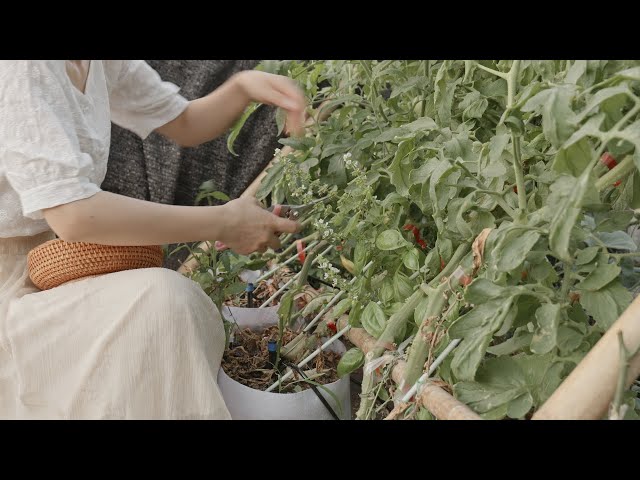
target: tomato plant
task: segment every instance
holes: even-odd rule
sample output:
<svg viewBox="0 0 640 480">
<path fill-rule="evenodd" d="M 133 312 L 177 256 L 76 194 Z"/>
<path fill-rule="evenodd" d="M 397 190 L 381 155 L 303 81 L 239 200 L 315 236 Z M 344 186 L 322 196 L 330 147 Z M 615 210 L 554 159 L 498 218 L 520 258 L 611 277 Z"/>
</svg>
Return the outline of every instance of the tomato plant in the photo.
<svg viewBox="0 0 640 480">
<path fill-rule="evenodd" d="M 320 259 L 312 271 L 345 294 L 329 316 L 349 315 L 350 325 L 362 327 L 379 342 L 368 361 L 374 361 L 390 348 L 408 342 L 404 383 L 411 386 L 452 339 L 462 340 L 439 367 L 436 374 L 453 388 L 455 396 L 486 418 L 524 418 L 541 405 L 628 306 L 640 281 L 635 260 L 640 254 L 627 228 L 638 223 L 640 192 L 640 61 L 430 61 L 336 61 L 281 62 L 278 69 L 298 81 L 308 96 L 313 122 L 304 137 L 279 140 L 294 149 L 291 154 L 277 154 L 277 162 L 269 169 L 257 194 L 261 201 L 297 204 L 329 195 L 329 200 L 314 207 L 307 229 L 341 250 Z M 374 375 L 364 386 L 359 418 L 372 418 L 373 403 L 390 399 L 389 375 Z M 340 367 L 341 375 L 363 364 L 364 355 L 355 349 Z M 319 110 L 336 108 L 326 120 L 319 120 Z M 354 279 L 336 267 L 349 264 Z M 625 401 L 634 404 L 630 392 Z"/>
<path fill-rule="evenodd" d="M 640 187 L 636 165 L 640 165 L 640 67 L 637 62 L 603 61 L 325 61 L 290 63 L 287 72 L 305 88 L 311 102 L 341 105 L 326 121 L 314 124 L 304 138 L 281 140 L 295 149 L 269 170 L 258 196 L 276 201 L 301 202 L 333 190 L 333 200 L 315 210 L 315 227 L 326 240 L 343 245 L 341 254 L 355 262 L 356 281 L 347 285 L 350 320 L 378 338 L 397 344 L 414 334 L 405 380 L 410 385 L 423 373 L 425 362 L 456 337 L 463 341 L 439 369 L 440 377 L 454 386 L 454 395 L 488 418 L 522 418 L 545 400 L 631 302 L 630 287 L 638 282 L 634 259 L 638 248 L 626 230 L 636 219 Z M 471 245 L 484 229 L 489 229 L 479 267 L 474 270 Z M 423 330 L 445 332 L 437 342 L 424 346 Z M 456 285 L 441 282 L 460 266 L 465 273 Z M 362 266 L 371 260 L 374 266 L 362 274 Z M 316 88 L 322 80 L 330 86 Z"/>
</svg>

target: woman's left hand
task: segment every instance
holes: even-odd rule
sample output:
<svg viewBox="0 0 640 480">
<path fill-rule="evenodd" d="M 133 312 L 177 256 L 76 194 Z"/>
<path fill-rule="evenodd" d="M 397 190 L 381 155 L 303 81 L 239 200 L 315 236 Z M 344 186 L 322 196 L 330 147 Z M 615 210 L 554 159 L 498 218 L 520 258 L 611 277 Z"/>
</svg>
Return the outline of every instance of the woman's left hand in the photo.
<svg viewBox="0 0 640 480">
<path fill-rule="evenodd" d="M 244 93 L 253 101 L 279 107 L 286 111 L 286 130 L 288 134 L 301 135 L 304 131 L 306 101 L 302 91 L 295 82 L 287 77 L 254 70 L 248 70 L 237 74 L 237 80 Z"/>
</svg>

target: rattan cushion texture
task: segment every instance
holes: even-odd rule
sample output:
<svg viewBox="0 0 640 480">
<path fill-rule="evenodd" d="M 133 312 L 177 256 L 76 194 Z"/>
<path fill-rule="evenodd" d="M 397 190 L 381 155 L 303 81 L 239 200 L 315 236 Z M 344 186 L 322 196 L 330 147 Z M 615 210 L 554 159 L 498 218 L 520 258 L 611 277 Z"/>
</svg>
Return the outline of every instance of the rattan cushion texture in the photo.
<svg viewBox="0 0 640 480">
<path fill-rule="evenodd" d="M 71 243 L 57 239 L 46 242 L 31 250 L 28 254 L 28 265 L 29 275 L 33 283 L 41 290 L 51 289 L 69 281 L 78 279 L 83 277 L 97 275 L 132 269 L 162 267 L 164 254 L 161 246 L 110 246 L 79 242 Z"/>
</svg>

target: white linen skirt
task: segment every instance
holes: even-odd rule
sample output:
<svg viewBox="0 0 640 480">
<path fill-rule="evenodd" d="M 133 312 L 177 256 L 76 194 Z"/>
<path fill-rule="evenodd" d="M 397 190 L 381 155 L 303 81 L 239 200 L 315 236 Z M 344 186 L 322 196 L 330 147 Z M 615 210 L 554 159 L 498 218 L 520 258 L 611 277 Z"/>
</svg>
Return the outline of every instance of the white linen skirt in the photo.
<svg viewBox="0 0 640 480">
<path fill-rule="evenodd" d="M 0 239 L 0 419 L 231 419 L 217 384 L 217 377 L 224 349 L 225 335 L 221 317 L 213 303 L 196 283 L 171 270 L 160 268 L 130 270 L 74 281 L 46 291 L 39 291 L 29 279 L 26 264 L 28 250 L 54 237 L 50 232 L 33 237 Z"/>
</svg>

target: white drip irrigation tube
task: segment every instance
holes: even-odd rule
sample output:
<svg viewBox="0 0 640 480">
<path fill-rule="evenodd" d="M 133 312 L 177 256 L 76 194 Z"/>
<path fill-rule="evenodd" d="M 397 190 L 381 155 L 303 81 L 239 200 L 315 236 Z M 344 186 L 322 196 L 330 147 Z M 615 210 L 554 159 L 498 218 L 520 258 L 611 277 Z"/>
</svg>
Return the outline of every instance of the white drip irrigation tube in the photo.
<svg viewBox="0 0 640 480">
<path fill-rule="evenodd" d="M 258 278 L 254 283 L 258 283 L 268 278 L 280 269 L 285 266 L 292 262 L 298 257 L 298 253 L 287 260 L 279 264 L 271 270 L 267 272 Z M 306 252 L 313 247 L 318 244 L 318 241 L 311 242 L 306 248 L 304 248 L 303 252 Z"/>
<path fill-rule="evenodd" d="M 459 343 L 462 339 L 453 339 L 445 349 L 436 359 L 432 364 L 427 372 L 424 373 L 404 396 L 401 401 L 404 403 L 409 402 L 411 399 L 417 392 L 419 388 L 435 371 L 441 363 L 445 360 L 448 355 Z"/>
<path fill-rule="evenodd" d="M 288 288 L 291 284 L 297 280 L 301 273 L 300 271 L 295 275 L 261 305 L 257 308 L 264 308 L 268 306 L 278 295 Z M 330 251 L 334 247 L 331 245 L 320 254 L 320 256 L 324 255 Z M 318 259 L 318 256 L 312 261 L 312 265 L 316 263 Z"/>
<path fill-rule="evenodd" d="M 341 337 L 352 328 L 349 324 L 341 330 L 328 340 L 312 353 L 304 359 L 299 363 L 297 365 L 298 368 L 302 368 L 335 341 Z M 289 369 L 282 377 L 268 388 L 267 387 L 266 392 L 271 392 L 283 382 L 289 378 L 294 374 L 293 370 Z"/>
</svg>

